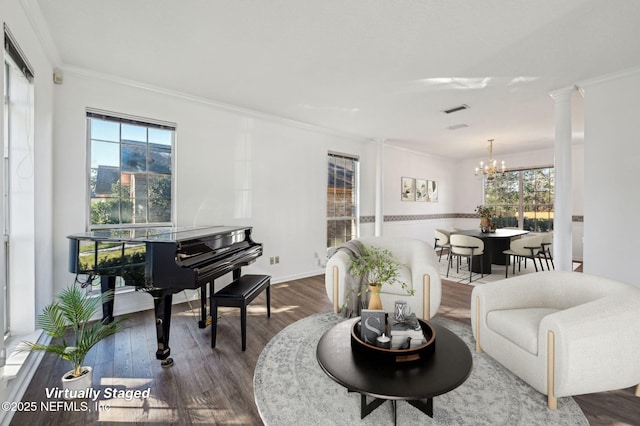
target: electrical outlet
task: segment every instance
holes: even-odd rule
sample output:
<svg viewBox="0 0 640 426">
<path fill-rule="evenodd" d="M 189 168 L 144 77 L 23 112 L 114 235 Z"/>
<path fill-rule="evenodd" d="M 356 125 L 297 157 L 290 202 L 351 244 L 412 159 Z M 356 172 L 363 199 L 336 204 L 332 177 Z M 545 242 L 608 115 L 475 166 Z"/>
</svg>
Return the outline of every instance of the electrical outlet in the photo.
<svg viewBox="0 0 640 426">
<path fill-rule="evenodd" d="M 274 263 L 274 257 L 270 257 L 270 265 L 273 265 Z"/>
<path fill-rule="evenodd" d="M 279 264 L 279 256 L 276 256 L 275 259 L 275 263 L 278 264 Z"/>
</svg>

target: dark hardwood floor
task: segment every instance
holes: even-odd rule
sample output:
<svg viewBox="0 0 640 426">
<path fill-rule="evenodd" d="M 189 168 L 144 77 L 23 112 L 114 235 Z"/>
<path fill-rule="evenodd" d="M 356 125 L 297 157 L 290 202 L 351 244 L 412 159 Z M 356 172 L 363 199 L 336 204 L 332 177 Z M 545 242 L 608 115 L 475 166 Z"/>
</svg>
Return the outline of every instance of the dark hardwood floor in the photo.
<svg viewBox="0 0 640 426">
<path fill-rule="evenodd" d="M 170 347 L 176 365 L 163 369 L 155 358 L 156 335 L 152 310 L 130 315 L 130 328 L 105 340 L 90 352 L 86 364 L 94 366 L 93 388 L 104 394 L 108 389 L 151 391 L 148 399 L 100 399 L 97 404 L 101 409 L 97 410 L 94 403 L 86 400 L 76 401 L 76 411 L 71 405 L 56 410 L 15 413 L 12 425 L 76 425 L 99 424 L 109 425 L 158 424 L 231 424 L 262 425 L 253 397 L 253 372 L 260 353 L 269 340 L 286 326 L 311 314 L 331 310 L 331 305 L 324 290 L 324 275 L 273 285 L 272 290 L 272 317 L 266 319 L 265 294 L 260 295 L 249 308 L 247 324 L 247 350 L 241 352 L 239 309 L 221 308 L 222 317 L 218 325 L 217 348 L 210 348 L 210 329 L 198 329 L 196 317 L 199 312 L 190 310 L 188 304 L 175 306 L 172 318 Z M 575 397 L 592 425 L 640 425 L 640 398 L 635 397 L 633 388 Z M 24 402 L 49 402 L 45 390 L 59 387 L 60 376 L 70 368 L 66 363 L 51 355 L 46 355 L 23 397 Z M 438 315 L 470 324 L 469 310 L 471 286 L 444 281 L 443 286 L 443 299 Z M 91 411 L 82 411 L 82 401 L 87 403 Z"/>
</svg>

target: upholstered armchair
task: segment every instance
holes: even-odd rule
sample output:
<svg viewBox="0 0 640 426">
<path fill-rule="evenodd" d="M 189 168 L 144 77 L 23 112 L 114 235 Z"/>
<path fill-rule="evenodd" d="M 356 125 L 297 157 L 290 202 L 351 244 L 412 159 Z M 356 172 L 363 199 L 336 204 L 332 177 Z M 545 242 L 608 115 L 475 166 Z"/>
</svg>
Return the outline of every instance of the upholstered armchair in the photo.
<svg viewBox="0 0 640 426">
<path fill-rule="evenodd" d="M 477 352 L 485 352 L 534 388 L 548 397 L 548 406 L 554 410 L 557 406 L 557 398 L 636 386 L 640 383 L 640 288 L 609 279 L 586 274 L 566 271 L 550 271 L 518 276 L 475 287 L 471 298 L 471 317 Z M 640 397 L 640 385 L 635 394 Z"/>
<path fill-rule="evenodd" d="M 400 272 L 400 280 L 407 284 L 407 288 L 416 291 L 412 297 L 398 284 L 390 285 L 383 285 L 380 294 L 384 311 L 393 312 L 395 300 L 406 300 L 417 317 L 428 319 L 434 316 L 439 308 L 441 301 L 441 282 L 439 272 L 439 264 L 433 247 L 425 241 L 407 238 L 381 237 L 364 237 L 357 240 L 366 246 L 373 246 L 383 249 L 388 249 L 398 260 L 401 265 Z M 354 279 L 350 274 L 351 258 L 348 252 L 338 249 L 328 261 L 326 267 L 325 284 L 328 297 L 333 303 L 336 314 L 345 302 L 345 297 L 354 286 Z"/>
</svg>

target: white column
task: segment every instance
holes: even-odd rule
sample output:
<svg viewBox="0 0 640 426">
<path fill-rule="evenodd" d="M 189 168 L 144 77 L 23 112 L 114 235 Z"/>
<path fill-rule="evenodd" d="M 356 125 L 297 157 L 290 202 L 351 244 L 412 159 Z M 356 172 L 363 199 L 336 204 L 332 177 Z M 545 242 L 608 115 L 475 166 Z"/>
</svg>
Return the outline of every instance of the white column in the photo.
<svg viewBox="0 0 640 426">
<path fill-rule="evenodd" d="M 571 87 L 551 93 L 555 106 L 555 146 L 554 150 L 555 186 L 554 227 L 553 256 L 556 269 L 561 270 L 572 270 L 572 138 L 571 115 L 571 97 L 575 88 Z"/>
<path fill-rule="evenodd" d="M 384 143 L 384 139 L 376 139 L 377 148 L 376 163 L 376 174 L 375 197 L 375 236 L 382 236 L 383 216 L 383 163 Z"/>
</svg>

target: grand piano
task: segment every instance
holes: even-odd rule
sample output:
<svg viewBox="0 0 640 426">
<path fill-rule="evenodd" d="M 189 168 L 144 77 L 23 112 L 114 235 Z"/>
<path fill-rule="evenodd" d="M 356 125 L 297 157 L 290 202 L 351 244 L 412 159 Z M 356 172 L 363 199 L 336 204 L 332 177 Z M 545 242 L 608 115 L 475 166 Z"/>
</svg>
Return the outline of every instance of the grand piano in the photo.
<svg viewBox="0 0 640 426">
<path fill-rule="evenodd" d="M 201 293 L 201 315 L 199 326 L 204 329 L 207 320 L 206 305 L 206 284 L 228 273 L 232 273 L 234 281 L 240 277 L 242 267 L 254 262 L 262 253 L 262 244 L 254 242 L 251 238 L 252 227 L 211 226 L 207 227 L 139 227 L 102 229 L 84 233 L 69 235 L 69 271 L 77 275 L 87 275 L 86 283 L 91 282 L 94 276 L 101 276 L 101 291 L 115 290 L 116 277 L 121 276 L 126 284 L 153 295 L 156 322 L 157 342 L 156 358 L 160 360 L 163 367 L 174 364 L 170 356 L 169 338 L 172 300 L 172 295 L 186 289 L 199 289 Z M 108 321 L 113 321 L 113 299 L 103 305 L 103 317 Z"/>
</svg>

